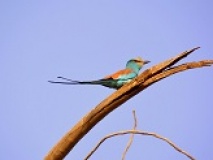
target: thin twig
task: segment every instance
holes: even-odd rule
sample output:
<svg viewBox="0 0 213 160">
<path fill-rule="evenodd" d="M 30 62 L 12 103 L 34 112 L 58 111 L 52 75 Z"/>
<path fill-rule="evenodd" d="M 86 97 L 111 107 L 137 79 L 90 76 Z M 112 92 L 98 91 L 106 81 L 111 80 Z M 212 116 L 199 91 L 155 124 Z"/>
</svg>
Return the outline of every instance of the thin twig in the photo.
<svg viewBox="0 0 213 160">
<path fill-rule="evenodd" d="M 126 155 L 132 143 L 134 138 L 134 134 L 132 134 L 131 133 L 130 138 L 124 151 L 122 155 L 122 160 L 125 160 Z M 131 111 L 133 112 L 134 123 L 133 130 L 136 130 L 137 126 L 137 119 L 135 110 Z"/>
<path fill-rule="evenodd" d="M 196 159 L 193 157 L 188 153 L 180 148 L 174 143 L 170 140 L 158 134 L 151 132 L 142 131 L 138 130 L 125 130 L 127 131 L 122 131 L 113 133 L 106 136 L 102 139 L 99 142 L 87 156 L 84 160 L 88 160 L 91 155 L 98 149 L 103 142 L 109 138 L 111 138 L 117 136 L 128 134 L 138 134 L 143 135 L 152 136 L 156 138 L 160 139 L 166 142 L 176 150 L 181 153 L 188 157 L 189 159 L 194 160 Z"/>
</svg>

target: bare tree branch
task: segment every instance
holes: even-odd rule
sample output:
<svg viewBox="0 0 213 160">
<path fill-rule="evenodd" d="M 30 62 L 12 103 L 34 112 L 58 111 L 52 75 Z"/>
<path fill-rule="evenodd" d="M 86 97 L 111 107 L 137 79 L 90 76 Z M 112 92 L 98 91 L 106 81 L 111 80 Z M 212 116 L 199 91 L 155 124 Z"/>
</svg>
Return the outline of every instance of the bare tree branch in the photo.
<svg viewBox="0 0 213 160">
<path fill-rule="evenodd" d="M 106 136 L 98 142 L 98 143 L 92 150 L 85 159 L 86 160 L 97 150 L 104 141 L 110 138 L 117 136 L 128 134 L 137 134 L 141 135 L 152 136 L 156 138 L 160 139 L 166 142 L 176 150 L 181 153 L 188 157 L 189 159 L 194 160 L 196 159 L 193 157 L 188 153 L 180 148 L 174 143 L 170 140 L 158 134 L 151 132 L 142 131 L 138 130 L 125 130 L 127 131 L 122 131 L 113 133 Z"/>
<path fill-rule="evenodd" d="M 134 134 L 132 134 L 131 133 L 130 138 L 124 151 L 122 155 L 122 160 L 125 160 L 126 155 L 132 143 L 134 138 Z M 133 130 L 136 130 L 137 126 L 137 119 L 135 110 L 133 110 L 133 114 L 134 122 Z"/>
<path fill-rule="evenodd" d="M 82 138 L 99 122 L 112 111 L 117 108 L 135 95 L 147 88 L 149 86 L 158 81 L 171 75 L 185 70 L 203 67 L 205 66 L 209 66 L 213 64 L 213 60 L 205 60 L 197 62 L 192 62 L 181 65 L 171 68 L 175 64 L 179 61 L 187 56 L 199 48 L 199 46 L 188 51 L 186 51 L 172 58 L 154 66 L 146 70 L 136 78 L 127 84 L 122 87 L 104 100 L 93 109 L 80 120 L 68 133 L 64 135 L 61 139 L 49 152 L 46 156 L 44 160 L 60 160 L 64 158 Z"/>
</svg>

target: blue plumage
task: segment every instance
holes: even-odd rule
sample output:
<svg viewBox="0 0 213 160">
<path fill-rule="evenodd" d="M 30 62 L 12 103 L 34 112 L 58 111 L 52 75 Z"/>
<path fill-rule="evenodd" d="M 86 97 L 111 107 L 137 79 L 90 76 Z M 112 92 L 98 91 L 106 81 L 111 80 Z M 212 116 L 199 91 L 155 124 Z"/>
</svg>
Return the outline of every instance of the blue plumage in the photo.
<svg viewBox="0 0 213 160">
<path fill-rule="evenodd" d="M 125 69 L 118 71 L 113 74 L 109 75 L 102 79 L 91 81 L 75 81 L 67 78 L 61 77 L 57 77 L 64 80 L 65 80 L 65 82 L 55 81 L 48 81 L 51 83 L 56 83 L 69 85 L 82 84 L 100 85 L 111 88 L 118 89 L 124 85 L 124 84 L 129 82 L 133 79 L 138 76 L 140 70 L 143 66 L 144 65 L 150 62 L 151 61 L 142 60 L 139 56 L 138 58 L 132 59 L 127 62 L 126 67 Z"/>
</svg>

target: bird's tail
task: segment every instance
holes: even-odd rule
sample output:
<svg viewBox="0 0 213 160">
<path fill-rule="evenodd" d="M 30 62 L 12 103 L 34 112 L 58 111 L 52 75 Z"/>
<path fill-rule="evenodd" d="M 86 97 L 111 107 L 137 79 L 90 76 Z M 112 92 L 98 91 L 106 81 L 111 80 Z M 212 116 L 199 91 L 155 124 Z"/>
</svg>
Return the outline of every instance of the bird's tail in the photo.
<svg viewBox="0 0 213 160">
<path fill-rule="evenodd" d="M 93 85 L 97 84 L 95 85 L 102 84 L 102 81 L 101 80 L 91 81 L 79 81 L 66 78 L 62 77 L 56 77 L 63 80 L 65 80 L 65 82 L 59 81 L 49 81 L 47 82 L 54 83 L 63 84 L 67 85 L 71 85 L 84 84 L 95 84 Z"/>
</svg>

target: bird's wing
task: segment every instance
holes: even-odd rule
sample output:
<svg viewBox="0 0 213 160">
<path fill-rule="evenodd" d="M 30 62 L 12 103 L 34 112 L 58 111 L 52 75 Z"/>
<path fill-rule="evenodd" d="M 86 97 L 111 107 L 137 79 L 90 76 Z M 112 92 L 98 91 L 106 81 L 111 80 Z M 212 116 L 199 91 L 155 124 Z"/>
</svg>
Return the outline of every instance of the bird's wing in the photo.
<svg viewBox="0 0 213 160">
<path fill-rule="evenodd" d="M 116 72 L 113 74 L 109 75 L 103 78 L 106 79 L 114 79 L 115 80 L 125 76 L 129 74 L 133 73 L 133 71 L 131 69 L 127 68 L 126 69 L 120 70 Z"/>
</svg>

